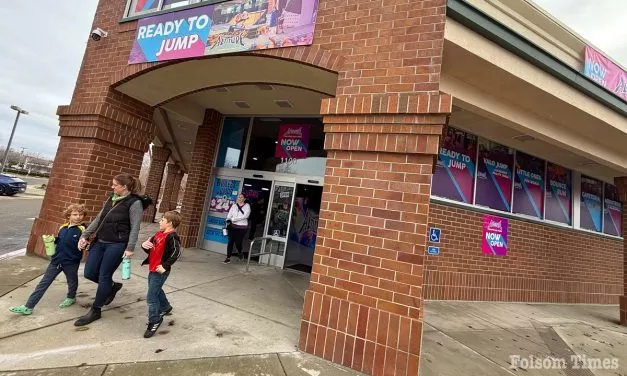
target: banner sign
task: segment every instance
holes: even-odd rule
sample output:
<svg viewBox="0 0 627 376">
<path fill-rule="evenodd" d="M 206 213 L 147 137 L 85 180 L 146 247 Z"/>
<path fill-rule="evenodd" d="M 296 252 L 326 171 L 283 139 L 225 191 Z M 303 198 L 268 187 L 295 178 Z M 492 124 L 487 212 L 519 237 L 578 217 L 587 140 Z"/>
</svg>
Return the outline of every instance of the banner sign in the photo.
<svg viewBox="0 0 627 376">
<path fill-rule="evenodd" d="M 483 220 L 482 252 L 481 253 L 501 256 L 507 256 L 508 240 L 508 220 L 506 219 L 490 215 L 484 215 Z"/>
<path fill-rule="evenodd" d="M 226 222 L 226 215 L 231 207 L 235 202 L 237 198 L 240 185 L 240 181 L 220 178 L 215 178 L 210 200 L 206 222 L 204 236 L 204 240 L 227 244 L 229 239 L 223 235 L 222 230 Z"/>
<path fill-rule="evenodd" d="M 432 183 L 432 194 L 441 197 L 472 204 L 473 200 L 475 165 L 477 150 L 477 137 L 473 135 L 454 128 L 448 127 L 445 133 L 443 143 L 440 149 L 436 170 Z"/>
<path fill-rule="evenodd" d="M 516 158 L 513 206 L 513 212 L 539 218 L 543 218 L 543 199 L 544 187 L 545 161 L 540 159 L 517 151 Z"/>
<path fill-rule="evenodd" d="M 602 230 L 601 225 L 602 221 L 601 204 L 603 192 L 603 182 L 582 175 L 581 180 L 581 193 L 580 216 L 580 227 L 586 229 L 601 232 Z"/>
<path fill-rule="evenodd" d="M 161 61 L 220 54 L 304 45 L 312 45 L 313 39 L 318 0 L 281 1 L 271 0 L 256 3 L 249 7 L 243 6 L 241 1 L 234 0 L 226 2 L 140 19 L 137 25 L 137 31 L 129 59 L 129 64 Z M 148 6 L 149 0 L 142 7 Z"/>
<path fill-rule="evenodd" d="M 510 211 L 512 182 L 512 174 L 514 161 L 513 154 L 513 150 L 507 147 L 484 139 L 480 139 L 479 144 L 479 159 L 477 176 L 476 197 L 475 204 L 485 206 L 495 209 L 508 212 Z"/>
<path fill-rule="evenodd" d="M 622 235 L 622 217 L 623 207 L 620 201 L 618 191 L 616 186 L 605 183 L 604 211 L 604 221 L 603 223 L 604 233 L 609 235 L 620 236 Z"/>
<path fill-rule="evenodd" d="M 547 173 L 545 206 L 545 219 L 570 225 L 572 216 L 572 194 L 571 171 L 563 167 L 551 163 L 547 163 Z"/>
<path fill-rule="evenodd" d="M 294 200 L 294 207 L 292 217 L 292 221 L 290 229 L 289 239 L 309 249 L 315 249 L 319 217 L 319 207 L 314 207 L 310 206 L 307 197 L 296 197 Z"/>
<path fill-rule="evenodd" d="M 277 143 L 275 151 L 275 157 L 279 158 L 294 159 L 302 159 L 307 158 L 310 132 L 310 125 L 306 124 L 302 125 L 285 124 L 280 126 Z"/>
<path fill-rule="evenodd" d="M 159 0 L 137 0 L 137 2 L 135 8 L 135 13 L 139 13 L 142 12 L 155 10 L 158 8 L 159 4 Z"/>
<path fill-rule="evenodd" d="M 585 52 L 585 57 L 584 74 L 588 77 L 616 95 L 625 101 L 627 101 L 627 72 L 622 69 L 594 49 L 586 45 Z"/>
</svg>

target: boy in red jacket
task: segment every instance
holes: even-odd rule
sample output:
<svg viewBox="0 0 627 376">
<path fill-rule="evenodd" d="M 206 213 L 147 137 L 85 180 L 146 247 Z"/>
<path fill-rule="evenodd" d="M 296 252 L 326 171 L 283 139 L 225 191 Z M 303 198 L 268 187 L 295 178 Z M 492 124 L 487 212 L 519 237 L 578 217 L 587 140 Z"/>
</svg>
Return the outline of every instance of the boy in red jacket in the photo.
<svg viewBox="0 0 627 376">
<path fill-rule="evenodd" d="M 148 240 L 141 244 L 141 248 L 149 255 L 142 263 L 142 265 L 149 265 L 147 300 L 148 312 L 148 321 L 147 328 L 144 334 L 144 338 L 149 338 L 153 336 L 163 322 L 163 316 L 171 312 L 172 308 L 163 290 L 163 286 L 171 271 L 171 267 L 181 255 L 180 239 L 175 230 L 181 222 L 181 215 L 175 211 L 167 211 L 163 216 L 159 222 L 160 230 Z"/>
</svg>

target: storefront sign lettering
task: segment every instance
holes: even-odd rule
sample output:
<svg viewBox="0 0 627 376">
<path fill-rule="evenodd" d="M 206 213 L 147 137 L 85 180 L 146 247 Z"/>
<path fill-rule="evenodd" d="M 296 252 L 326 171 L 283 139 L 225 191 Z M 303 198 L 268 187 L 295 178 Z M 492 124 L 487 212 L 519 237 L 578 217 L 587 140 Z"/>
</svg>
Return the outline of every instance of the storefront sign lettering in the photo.
<svg viewBox="0 0 627 376">
<path fill-rule="evenodd" d="M 506 256 L 508 246 L 507 242 L 508 236 L 508 220 L 503 218 L 489 215 L 484 215 L 483 222 L 482 251 L 483 254 L 489 254 L 493 255 Z"/>
</svg>

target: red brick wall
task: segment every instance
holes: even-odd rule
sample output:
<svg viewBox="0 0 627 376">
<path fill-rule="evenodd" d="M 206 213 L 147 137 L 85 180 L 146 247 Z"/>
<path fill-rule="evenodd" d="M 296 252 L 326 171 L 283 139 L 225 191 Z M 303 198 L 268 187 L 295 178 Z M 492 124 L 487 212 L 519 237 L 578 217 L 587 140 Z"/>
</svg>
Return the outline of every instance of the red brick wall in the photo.
<svg viewBox="0 0 627 376">
<path fill-rule="evenodd" d="M 156 201 L 159 195 L 163 178 L 165 166 L 170 156 L 171 152 L 168 148 L 153 146 L 152 149 L 152 158 L 149 170 L 148 177 L 144 193 L 149 196 L 154 200 L 154 204 L 145 210 L 141 221 L 152 223 L 154 221 L 156 212 Z"/>
<path fill-rule="evenodd" d="M 622 265 L 623 277 L 623 294 L 620 296 L 619 301 L 620 321 L 622 325 L 627 326 L 627 256 L 625 256 L 625 250 L 627 250 L 627 220 L 624 219 L 622 224 L 624 237 L 623 243 L 620 245 L 624 256 Z M 620 197 L 620 199 L 625 209 L 627 206 L 627 177 L 619 177 L 615 179 L 615 185 L 617 186 Z"/>
<path fill-rule="evenodd" d="M 178 232 L 181 236 L 181 240 L 183 247 L 195 247 L 198 239 L 199 231 L 201 231 L 202 215 L 203 211 L 215 154 L 217 148 L 219 128 L 222 122 L 222 115 L 218 112 L 214 110 L 206 110 L 203 125 L 198 128 L 188 175 L 181 211 L 183 219 Z"/>
<path fill-rule="evenodd" d="M 436 203 L 431 203 L 429 214 L 429 225 L 443 229 L 439 256 L 426 255 L 424 287 L 425 299 L 444 300 L 466 300 L 616 304 L 623 291 L 623 249 L 621 241 L 593 234 L 510 218 L 508 234 L 508 255 L 504 257 L 483 255 L 481 249 L 483 213 Z"/>
<path fill-rule="evenodd" d="M 161 199 L 159 206 L 159 213 L 164 213 L 170 210 L 170 203 L 176 177 L 179 170 L 175 163 L 171 162 L 167 164 L 165 171 L 166 178 L 162 188 Z"/>
</svg>

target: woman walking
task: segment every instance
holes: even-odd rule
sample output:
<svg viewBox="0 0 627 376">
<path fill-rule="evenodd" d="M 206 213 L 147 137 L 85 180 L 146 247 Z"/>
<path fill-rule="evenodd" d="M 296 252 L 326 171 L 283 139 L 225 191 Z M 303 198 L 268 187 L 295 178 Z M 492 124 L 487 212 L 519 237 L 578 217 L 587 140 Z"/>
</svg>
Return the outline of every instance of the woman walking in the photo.
<svg viewBox="0 0 627 376">
<path fill-rule="evenodd" d="M 95 299 L 89 312 L 74 323 L 75 326 L 83 326 L 101 318 L 101 310 L 103 306 L 111 303 L 122 286 L 122 283 L 113 282 L 113 275 L 124 258 L 132 258 L 138 237 L 143 210 L 142 202 L 136 194 L 141 188 L 138 180 L 129 174 L 123 173 L 115 176 L 112 181 L 112 193 L 95 219 L 83 233 L 79 242 L 79 248 L 84 249 L 90 243 L 89 239 L 93 234 L 96 238 L 92 241 L 84 271 L 84 277 L 98 284 L 98 286 Z"/>
<path fill-rule="evenodd" d="M 248 227 L 248 219 L 251 212 L 251 208 L 249 204 L 245 202 L 246 198 L 243 194 L 239 194 L 237 200 L 231 207 L 227 215 L 226 220 L 228 227 L 228 235 L 227 256 L 223 263 L 228 264 L 232 255 L 234 245 L 237 249 L 240 260 L 243 259 L 242 248 L 243 248 L 242 243 L 246 235 Z"/>
</svg>

